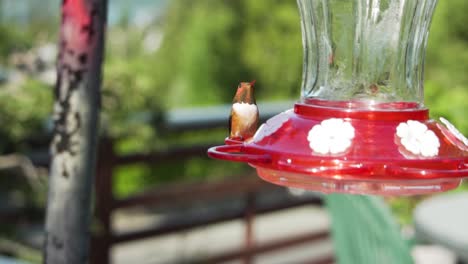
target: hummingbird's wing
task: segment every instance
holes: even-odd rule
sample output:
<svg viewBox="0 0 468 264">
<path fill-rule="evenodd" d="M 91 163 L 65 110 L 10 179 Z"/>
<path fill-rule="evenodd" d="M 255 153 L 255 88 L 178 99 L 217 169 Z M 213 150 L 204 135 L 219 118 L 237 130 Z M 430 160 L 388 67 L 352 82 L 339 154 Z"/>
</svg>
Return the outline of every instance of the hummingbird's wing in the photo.
<svg viewBox="0 0 468 264">
<path fill-rule="evenodd" d="M 232 128 L 232 110 L 231 113 L 229 116 L 229 121 L 228 125 L 229 129 L 229 136 L 231 134 Z"/>
</svg>

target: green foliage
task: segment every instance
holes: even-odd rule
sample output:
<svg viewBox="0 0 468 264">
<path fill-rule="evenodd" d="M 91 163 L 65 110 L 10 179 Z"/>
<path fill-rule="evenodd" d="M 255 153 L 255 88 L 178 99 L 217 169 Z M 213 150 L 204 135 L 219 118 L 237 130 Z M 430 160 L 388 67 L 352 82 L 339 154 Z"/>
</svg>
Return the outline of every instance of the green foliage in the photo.
<svg viewBox="0 0 468 264">
<path fill-rule="evenodd" d="M 452 122 L 466 135 L 468 134 L 468 110 L 467 106 L 468 96 L 468 75 L 465 73 L 468 65 L 468 27 L 466 23 L 466 12 L 468 12 L 468 2 L 461 0 L 447 0 L 445 1 L 439 1 L 435 14 L 431 28 L 428 46 L 426 69 L 426 105 L 431 109 L 431 113 L 434 118 L 441 116 L 445 117 Z"/>
<path fill-rule="evenodd" d="M 3 62 L 11 52 L 12 52 L 28 48 L 32 45 L 31 37 L 22 30 L 16 27 L 9 25 L 0 25 L 0 62 Z"/>
<path fill-rule="evenodd" d="M 157 55 L 159 63 L 165 66 L 162 70 L 166 71 L 164 84 L 169 90 L 167 103 L 172 107 L 182 105 L 195 105 L 225 102 L 229 102 L 238 81 L 256 79 L 258 84 L 257 94 L 258 100 L 268 100 L 280 98 L 298 98 L 301 77 L 302 53 L 299 18 L 296 3 L 292 1 L 274 1 L 270 0 L 248 1 L 213 1 L 207 0 L 189 1 L 172 1 L 167 17 L 163 47 Z M 466 134 L 468 130 L 468 119 L 464 118 L 467 113 L 464 101 L 468 98 L 466 67 L 468 62 L 467 35 L 467 27 L 464 22 L 468 4 L 462 0 L 439 1 L 431 30 L 426 67 L 426 105 L 431 109 L 433 117 L 443 116 L 452 121 Z"/>
<path fill-rule="evenodd" d="M 246 173 L 251 171 L 244 165 L 240 163 L 225 162 L 219 161 L 209 160 L 204 157 L 200 157 L 185 161 L 182 166 L 180 161 L 176 162 L 170 162 L 151 167 L 146 165 L 137 164 L 121 167 L 115 170 L 114 183 L 114 192 L 117 197 L 121 198 L 153 188 L 159 185 L 170 183 L 175 181 L 192 182 L 219 179 L 225 177 L 228 171 L 230 176 L 248 175 Z"/>
<path fill-rule="evenodd" d="M 245 22 L 246 27 L 242 42 L 243 46 L 243 60 L 256 77 L 261 88 L 258 93 L 260 99 L 273 99 L 298 98 L 302 72 L 302 42 L 301 38 L 299 14 L 295 2 L 291 1 L 277 1 L 266 0 L 262 1 L 245 1 Z"/>
<path fill-rule="evenodd" d="M 117 150 L 121 153 L 162 149 L 173 144 L 187 144 L 210 141 L 214 138 L 222 140 L 227 131 L 203 132 L 189 132 L 178 135 L 164 134 L 152 125 L 163 117 L 164 111 L 171 108 L 226 103 L 230 102 L 238 82 L 257 79 L 257 100 L 298 99 L 302 70 L 302 52 L 299 16 L 295 1 L 265 0 L 241 0 L 231 1 L 209 0 L 171 0 L 163 21 L 157 21 L 146 28 L 137 28 L 131 25 L 128 17 L 124 17 L 118 25 L 109 28 L 106 49 L 103 84 L 103 112 L 102 119 L 106 133 L 118 139 Z M 468 76 L 465 71 L 468 64 L 468 27 L 465 15 L 468 11 L 468 2 L 464 0 L 445 0 L 439 2 L 432 26 L 427 54 L 425 91 L 426 95 L 426 105 L 430 108 L 433 118 L 444 116 L 455 124 L 464 134 L 468 134 L 468 123 L 466 102 L 468 98 Z M 21 87 L 7 88 L 0 87 L 0 119 L 1 123 L 0 136 L 12 142 L 20 149 L 22 142 L 42 128 L 45 119 L 50 115 L 52 102 L 51 90 L 38 82 L 31 80 Z M 124 195 L 149 183 L 196 177 L 214 177 L 225 174 L 227 163 L 193 160 L 175 167 L 124 169 L 119 170 L 118 191 Z M 48 26 L 43 16 L 29 29 L 20 29 L 7 25 L 0 26 L 0 62 L 6 61 L 6 56 L 13 51 L 30 47 L 44 37 L 51 39 L 55 35 L 57 27 Z M 163 32 L 163 40 L 159 49 L 155 52 L 146 51 L 143 44 L 149 32 Z M 246 168 L 236 164 L 232 169 L 233 174 Z"/>
<path fill-rule="evenodd" d="M 30 138 L 36 138 L 38 133 L 42 136 L 41 131 L 44 131 L 44 127 L 46 122 L 46 117 L 50 115 L 53 102 L 50 88 L 34 80 L 26 80 L 20 87 L 4 86 L 0 86 L 0 100 L 1 104 L 0 111 L 0 134 L 2 139 L 0 142 L 0 151 L 2 151 L 9 145 L 13 144 L 17 151 L 25 147 L 24 140 Z"/>
<path fill-rule="evenodd" d="M 147 112 L 157 114 L 161 113 L 161 105 L 162 99 L 159 95 L 158 91 L 154 89 L 154 77 L 151 71 L 151 67 L 148 67 L 148 63 L 140 53 L 138 56 L 131 55 L 120 58 L 109 56 L 109 60 L 106 61 L 104 69 L 103 90 L 103 117 L 105 133 L 114 137 L 132 137 L 140 139 L 144 143 L 146 139 L 150 139 L 155 133 L 150 124 L 144 123 L 139 120 L 138 113 Z"/>
<path fill-rule="evenodd" d="M 298 88 L 301 77 L 301 52 L 300 27 L 297 9 L 294 2 L 277 1 L 272 6 L 271 1 L 216 1 L 204 0 L 202 1 L 173 1 L 166 20 L 165 39 L 157 57 L 164 66 L 166 74 L 161 74 L 168 79 L 162 83 L 169 89 L 168 102 L 171 107 L 183 105 L 200 105 L 230 102 L 237 84 L 241 81 L 257 80 L 257 96 L 260 100 L 275 99 L 298 94 Z"/>
<path fill-rule="evenodd" d="M 167 15 L 164 32 L 165 37 L 161 48 L 156 55 L 162 79 L 155 85 L 166 90 L 166 106 L 175 107 L 193 105 L 207 105 L 230 101 L 232 93 L 240 79 L 247 75 L 245 69 L 240 61 L 240 52 L 239 39 L 235 39 L 240 33 L 241 28 L 239 23 L 238 2 L 233 1 L 228 4 L 223 1 L 174 1 Z"/>
</svg>

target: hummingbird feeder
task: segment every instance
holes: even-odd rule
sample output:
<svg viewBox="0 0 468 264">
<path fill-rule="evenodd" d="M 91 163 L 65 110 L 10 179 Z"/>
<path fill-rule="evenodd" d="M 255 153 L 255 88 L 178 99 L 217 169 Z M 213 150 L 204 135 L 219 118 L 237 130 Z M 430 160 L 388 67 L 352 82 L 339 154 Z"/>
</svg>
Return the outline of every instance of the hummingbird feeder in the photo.
<svg viewBox="0 0 468 264">
<path fill-rule="evenodd" d="M 437 0 L 406 1 L 402 0 L 374 1 L 352 0 L 347 1 L 329 0 L 297 0 L 301 16 L 304 57 L 301 100 L 295 104 L 293 109 L 278 114 L 261 125 L 252 138 L 227 138 L 224 145 L 211 148 L 208 152 L 209 157 L 232 161 L 246 162 L 256 169 L 259 176 L 265 180 L 276 184 L 328 193 L 335 192 L 359 194 L 410 195 L 446 191 L 457 187 L 464 177 L 468 177 L 468 140 L 451 124 L 442 117 L 439 122 L 429 119 L 429 113 L 423 102 L 423 77 L 425 52 L 431 19 Z"/>
</svg>

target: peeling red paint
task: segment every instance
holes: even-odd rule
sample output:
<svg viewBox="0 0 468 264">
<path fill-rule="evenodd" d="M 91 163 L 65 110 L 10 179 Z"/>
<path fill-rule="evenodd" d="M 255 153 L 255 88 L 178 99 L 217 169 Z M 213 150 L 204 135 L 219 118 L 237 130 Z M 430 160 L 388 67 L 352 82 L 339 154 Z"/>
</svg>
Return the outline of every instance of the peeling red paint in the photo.
<svg viewBox="0 0 468 264">
<path fill-rule="evenodd" d="M 83 45 L 87 45 L 89 38 L 89 34 L 88 32 L 91 26 L 91 13 L 88 6 L 85 2 L 85 0 L 68 0 L 63 2 L 62 9 L 62 39 L 72 48 L 79 47 L 83 47 Z"/>
</svg>

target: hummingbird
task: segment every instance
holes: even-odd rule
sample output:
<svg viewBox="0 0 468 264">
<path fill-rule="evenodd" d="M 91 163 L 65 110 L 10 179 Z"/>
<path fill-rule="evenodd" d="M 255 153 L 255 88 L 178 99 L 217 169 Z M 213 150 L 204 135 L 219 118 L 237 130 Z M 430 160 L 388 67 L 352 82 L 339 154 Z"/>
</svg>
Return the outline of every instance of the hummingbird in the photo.
<svg viewBox="0 0 468 264">
<path fill-rule="evenodd" d="M 254 95 L 254 87 L 255 81 L 250 82 L 241 82 L 238 87 L 235 95 L 232 102 L 232 107 L 229 119 L 229 138 L 239 140 L 247 140 L 253 137 L 258 127 L 259 119 L 259 113 L 258 109 Z"/>
</svg>

